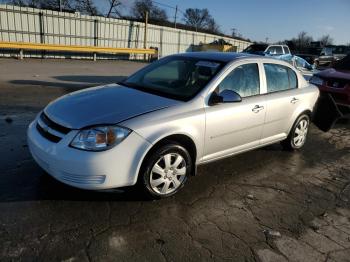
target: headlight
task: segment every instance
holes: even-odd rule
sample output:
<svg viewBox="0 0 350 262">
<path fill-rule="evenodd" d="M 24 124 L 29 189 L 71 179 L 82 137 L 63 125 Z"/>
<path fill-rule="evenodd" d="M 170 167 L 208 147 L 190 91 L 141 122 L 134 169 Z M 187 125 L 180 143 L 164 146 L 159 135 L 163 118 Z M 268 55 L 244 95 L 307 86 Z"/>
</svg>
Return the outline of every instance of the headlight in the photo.
<svg viewBox="0 0 350 262">
<path fill-rule="evenodd" d="M 324 83 L 323 79 L 320 79 L 322 78 L 316 76 L 312 76 L 310 80 L 308 81 L 311 83 L 317 85 L 323 85 L 323 81 Z"/>
<path fill-rule="evenodd" d="M 117 126 L 97 126 L 82 130 L 77 134 L 73 140 L 70 145 L 75 148 L 90 151 L 102 151 L 110 148 L 122 142 L 131 132 L 131 130 L 123 127 Z"/>
</svg>

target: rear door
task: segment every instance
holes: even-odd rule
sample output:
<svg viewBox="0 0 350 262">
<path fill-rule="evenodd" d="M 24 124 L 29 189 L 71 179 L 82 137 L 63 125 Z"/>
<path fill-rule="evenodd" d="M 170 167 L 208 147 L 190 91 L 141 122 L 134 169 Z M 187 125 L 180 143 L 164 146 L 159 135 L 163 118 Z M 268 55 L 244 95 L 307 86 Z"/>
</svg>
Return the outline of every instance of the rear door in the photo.
<svg viewBox="0 0 350 262">
<path fill-rule="evenodd" d="M 266 113 L 265 122 L 263 130 L 261 144 L 265 144 L 280 140 L 287 136 L 291 125 L 291 117 L 293 116 L 296 109 L 301 98 L 301 94 L 299 94 L 298 89 L 297 76 L 293 70 L 286 66 L 272 63 L 264 63 L 263 66 L 266 78 L 266 92 L 265 96 L 266 104 Z"/>
</svg>

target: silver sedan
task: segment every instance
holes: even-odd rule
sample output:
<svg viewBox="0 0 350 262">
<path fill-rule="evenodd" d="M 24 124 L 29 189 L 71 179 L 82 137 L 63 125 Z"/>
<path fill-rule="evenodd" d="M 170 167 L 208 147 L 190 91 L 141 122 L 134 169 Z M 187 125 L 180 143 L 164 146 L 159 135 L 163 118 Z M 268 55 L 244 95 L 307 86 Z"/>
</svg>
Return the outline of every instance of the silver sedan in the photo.
<svg viewBox="0 0 350 262">
<path fill-rule="evenodd" d="M 318 89 L 309 83 L 288 63 L 271 58 L 233 53 L 187 53 L 166 57 L 145 67 L 131 76 L 121 83 L 86 89 L 66 95 L 50 103 L 28 127 L 28 144 L 33 157 L 42 168 L 59 181 L 78 188 L 98 190 L 130 186 L 139 184 L 150 197 L 158 198 L 174 195 L 183 187 L 189 177 L 197 172 L 195 166 L 278 142 L 285 148 L 291 150 L 300 149 L 305 143 L 310 122 L 310 118 L 319 95 Z"/>
</svg>

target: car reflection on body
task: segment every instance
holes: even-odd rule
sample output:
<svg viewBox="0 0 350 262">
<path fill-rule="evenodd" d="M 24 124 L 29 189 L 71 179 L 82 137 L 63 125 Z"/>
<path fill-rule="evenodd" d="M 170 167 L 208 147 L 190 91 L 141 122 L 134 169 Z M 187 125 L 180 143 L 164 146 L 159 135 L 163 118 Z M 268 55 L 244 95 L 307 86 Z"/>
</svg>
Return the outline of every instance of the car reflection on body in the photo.
<svg viewBox="0 0 350 262">
<path fill-rule="evenodd" d="M 291 150 L 300 149 L 306 141 L 311 114 L 319 94 L 318 88 L 306 82 L 302 75 L 288 63 L 267 57 L 232 53 L 185 53 L 166 57 L 147 66 L 129 77 L 122 83 L 86 89 L 66 95 L 50 103 L 28 127 L 28 144 L 34 158 L 41 167 L 59 181 L 78 188 L 98 190 L 130 186 L 137 184 L 143 187 L 146 193 L 155 198 L 172 196 L 181 189 L 190 175 L 195 175 L 197 165 L 202 164 L 281 141 L 283 147 Z"/>
</svg>

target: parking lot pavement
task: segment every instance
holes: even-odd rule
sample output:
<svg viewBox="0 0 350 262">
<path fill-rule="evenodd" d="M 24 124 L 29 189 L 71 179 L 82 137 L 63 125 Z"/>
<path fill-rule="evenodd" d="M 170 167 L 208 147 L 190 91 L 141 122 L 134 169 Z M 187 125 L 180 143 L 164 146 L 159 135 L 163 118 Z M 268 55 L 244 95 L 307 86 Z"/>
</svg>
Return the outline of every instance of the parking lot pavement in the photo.
<svg viewBox="0 0 350 262">
<path fill-rule="evenodd" d="M 120 61 L 93 62 L 87 61 L 24 60 L 0 60 L 0 248 L 0 261 L 24 260 L 59 261 L 205 261 L 350 261 L 350 133 L 349 122 L 338 123 L 330 133 L 324 133 L 312 127 L 305 148 L 297 153 L 286 152 L 277 144 L 199 167 L 198 176 L 192 177 L 181 192 L 175 196 L 161 201 L 147 201 L 134 189 L 111 193 L 91 192 L 71 188 L 54 180 L 38 167 L 29 154 L 26 142 L 26 127 L 38 112 L 51 100 L 65 93 L 88 86 L 116 81 L 144 65 L 140 63 Z"/>
</svg>

